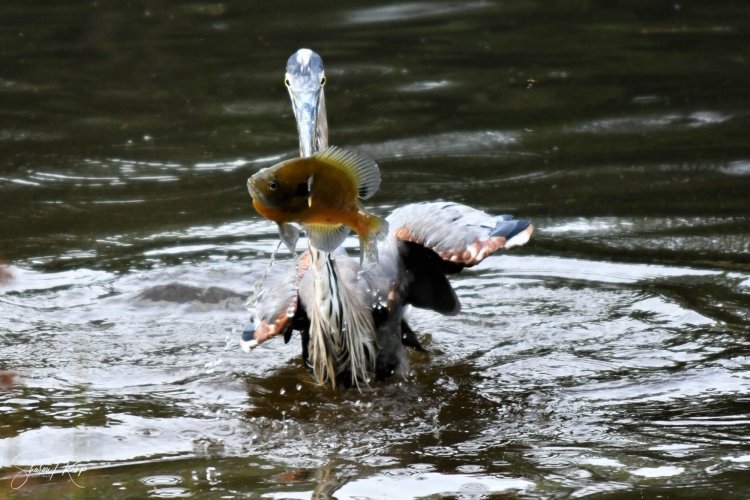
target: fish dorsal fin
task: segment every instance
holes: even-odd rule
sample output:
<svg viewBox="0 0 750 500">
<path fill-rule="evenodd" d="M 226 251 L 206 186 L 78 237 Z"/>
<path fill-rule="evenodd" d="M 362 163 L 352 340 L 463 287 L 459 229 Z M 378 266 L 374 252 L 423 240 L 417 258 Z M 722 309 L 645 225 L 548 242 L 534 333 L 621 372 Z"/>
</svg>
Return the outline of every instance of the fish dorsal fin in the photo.
<svg viewBox="0 0 750 500">
<path fill-rule="evenodd" d="M 317 249 L 326 252 L 332 252 L 344 242 L 350 231 L 348 227 L 342 224 L 331 225 L 325 224 L 306 224 L 305 227 L 306 232 L 312 246 Z"/>
<path fill-rule="evenodd" d="M 361 199 L 366 199 L 372 196 L 378 189 L 381 181 L 379 167 L 372 158 L 343 148 L 332 146 L 314 156 L 329 164 L 346 171 L 351 174 L 357 187 L 358 195 Z"/>
</svg>

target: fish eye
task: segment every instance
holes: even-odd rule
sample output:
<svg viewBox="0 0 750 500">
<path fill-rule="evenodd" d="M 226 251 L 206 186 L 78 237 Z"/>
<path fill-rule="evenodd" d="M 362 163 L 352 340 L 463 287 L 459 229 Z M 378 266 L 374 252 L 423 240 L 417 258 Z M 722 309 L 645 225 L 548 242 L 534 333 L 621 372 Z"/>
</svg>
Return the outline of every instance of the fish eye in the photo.
<svg viewBox="0 0 750 500">
<path fill-rule="evenodd" d="M 321 87 L 325 85 L 326 81 L 326 77 L 324 76 L 322 76 L 320 82 Z"/>
<path fill-rule="evenodd" d="M 278 187 L 278 182 L 275 180 L 270 180 L 268 184 L 268 188 L 271 190 L 276 190 Z"/>
</svg>

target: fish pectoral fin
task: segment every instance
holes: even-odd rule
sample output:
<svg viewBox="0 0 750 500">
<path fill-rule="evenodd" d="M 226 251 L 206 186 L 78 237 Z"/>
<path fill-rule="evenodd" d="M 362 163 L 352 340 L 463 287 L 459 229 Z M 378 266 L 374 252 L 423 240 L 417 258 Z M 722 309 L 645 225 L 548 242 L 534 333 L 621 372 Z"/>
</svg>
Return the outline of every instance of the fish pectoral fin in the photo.
<svg viewBox="0 0 750 500">
<path fill-rule="evenodd" d="M 293 255 L 295 253 L 296 245 L 300 235 L 300 228 L 293 224 L 287 223 L 279 223 L 278 226 L 280 239 Z"/>
<path fill-rule="evenodd" d="M 304 226 L 312 246 L 320 251 L 331 252 L 341 245 L 348 235 L 350 231 L 348 227 L 342 224 L 333 225 L 323 224 L 309 224 Z"/>
<path fill-rule="evenodd" d="M 362 199 L 366 199 L 370 197 L 378 190 L 381 180 L 379 168 L 375 161 L 370 157 L 342 148 L 332 146 L 314 156 L 319 159 L 346 172 L 353 180 L 357 188 L 358 197 Z"/>
</svg>

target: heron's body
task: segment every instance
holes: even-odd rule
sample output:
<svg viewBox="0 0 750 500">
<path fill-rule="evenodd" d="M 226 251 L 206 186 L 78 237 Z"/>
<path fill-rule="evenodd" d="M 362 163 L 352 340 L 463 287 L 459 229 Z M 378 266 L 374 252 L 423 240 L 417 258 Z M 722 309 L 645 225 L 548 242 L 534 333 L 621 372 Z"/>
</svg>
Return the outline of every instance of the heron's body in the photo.
<svg viewBox="0 0 750 500">
<path fill-rule="evenodd" d="M 404 345 L 421 350 L 419 342 L 403 317 L 405 306 L 412 305 L 450 315 L 459 312 L 460 303 L 446 276 L 476 264 L 495 251 L 521 245 L 527 242 L 534 228 L 526 221 L 513 220 L 510 216 L 495 217 L 461 204 L 445 202 L 406 204 L 387 217 L 389 232 L 377 245 L 378 262 L 364 269 L 341 248 L 326 253 L 312 245 L 296 263 L 290 263 L 270 276 L 264 287 L 266 292 L 255 310 L 255 316 L 243 333 L 243 347 L 249 349 L 281 333 L 287 342 L 295 329 L 301 333 L 303 357 L 315 380 L 321 384 L 362 386 L 374 379 L 384 379 L 395 373 L 405 374 L 409 370 Z M 304 158 L 328 146 L 327 127 L 322 84 L 325 80 L 322 61 L 314 52 L 303 48 L 288 59 L 286 80 L 296 117 L 300 139 L 300 153 Z"/>
</svg>

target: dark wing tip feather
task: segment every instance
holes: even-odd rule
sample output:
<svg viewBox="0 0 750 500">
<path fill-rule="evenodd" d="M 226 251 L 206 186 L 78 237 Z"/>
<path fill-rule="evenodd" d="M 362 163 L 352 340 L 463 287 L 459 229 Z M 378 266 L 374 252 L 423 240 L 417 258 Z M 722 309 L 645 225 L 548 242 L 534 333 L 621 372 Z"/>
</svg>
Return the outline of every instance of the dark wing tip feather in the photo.
<svg viewBox="0 0 750 500">
<path fill-rule="evenodd" d="M 241 339 L 245 342 L 249 342 L 253 340 L 256 327 L 254 318 L 251 318 L 242 333 Z"/>
<path fill-rule="evenodd" d="M 503 218 L 503 220 L 498 222 L 490 235 L 492 237 L 503 237 L 508 240 L 520 233 L 528 227 L 531 221 L 525 219 L 519 220 L 512 220 Z"/>
</svg>

